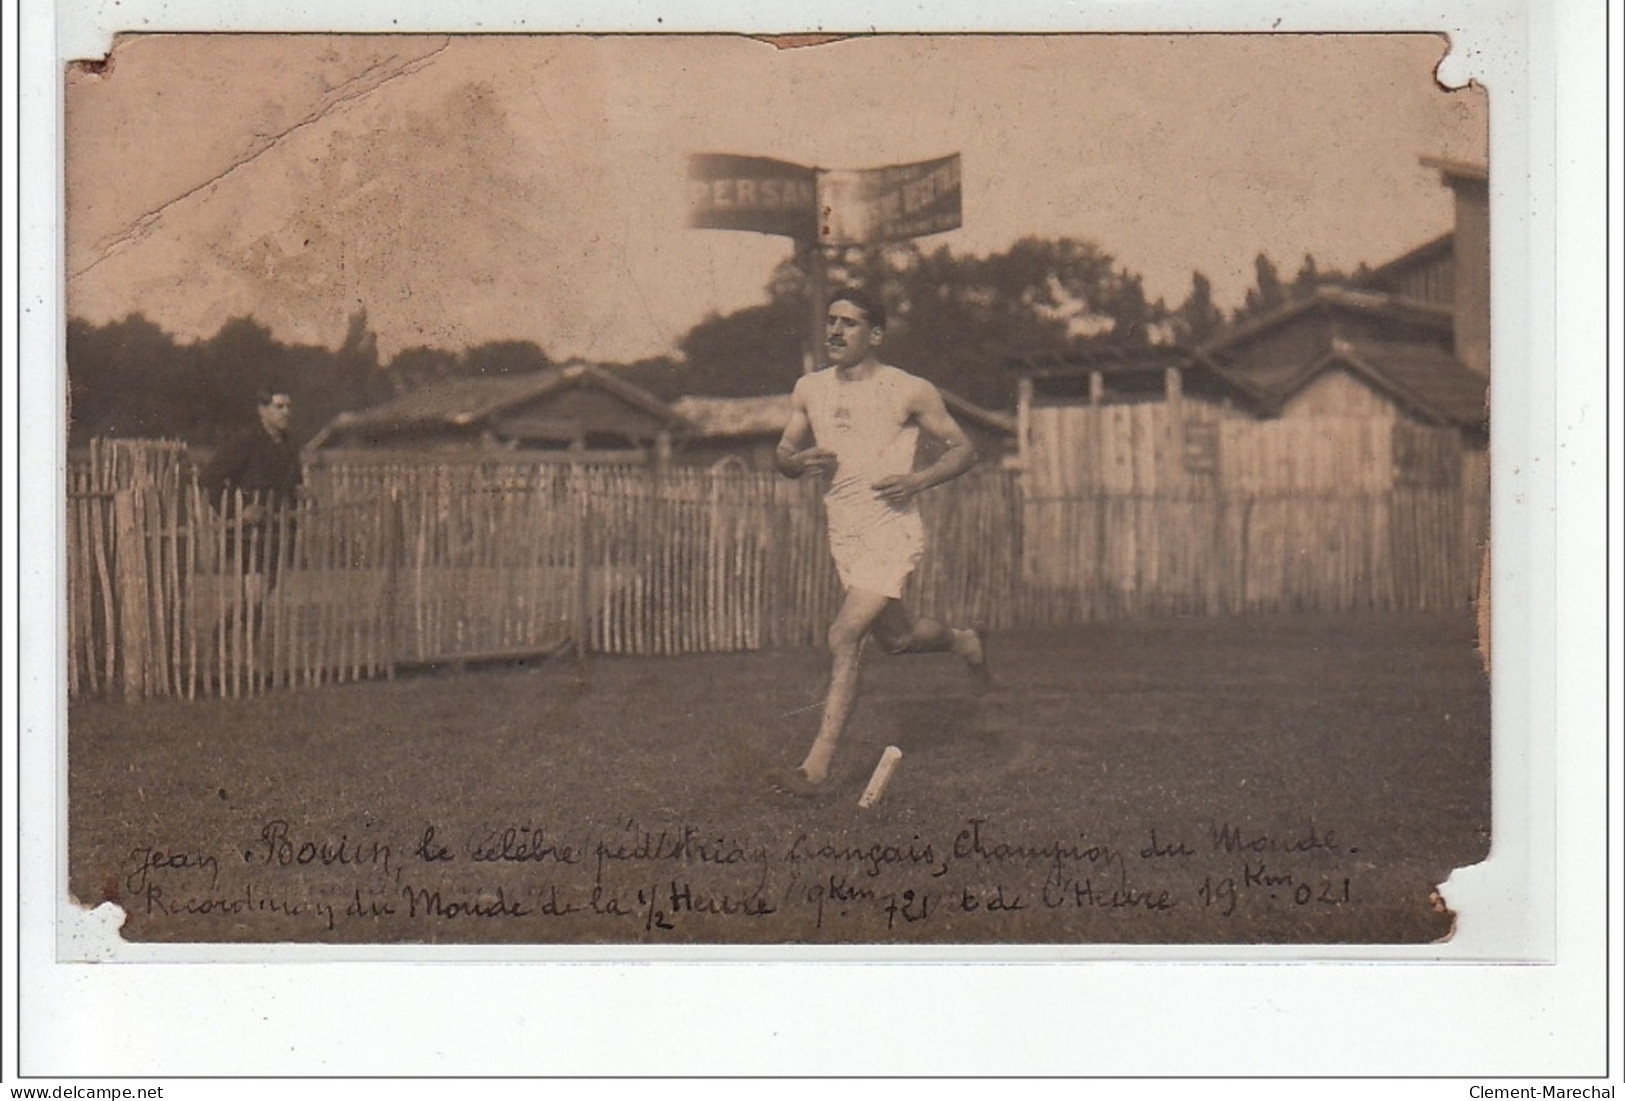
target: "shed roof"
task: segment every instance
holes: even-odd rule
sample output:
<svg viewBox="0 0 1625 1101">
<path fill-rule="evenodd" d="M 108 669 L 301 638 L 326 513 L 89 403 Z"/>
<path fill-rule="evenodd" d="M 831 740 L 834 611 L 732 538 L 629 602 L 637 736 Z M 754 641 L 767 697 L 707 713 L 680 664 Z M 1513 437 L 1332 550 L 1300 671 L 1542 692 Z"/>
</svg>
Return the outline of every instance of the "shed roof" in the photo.
<svg viewBox="0 0 1625 1101">
<path fill-rule="evenodd" d="M 685 396 L 672 401 L 671 408 L 682 420 L 691 438 L 732 438 L 781 434 L 790 415 L 790 394 L 775 394 L 762 396 L 733 397 Z"/>
<path fill-rule="evenodd" d="M 1411 331 L 1437 331 L 1442 338 L 1451 334 L 1452 310 L 1403 297 L 1362 290 L 1322 287 L 1313 294 L 1224 334 L 1197 352 L 1240 384 L 1245 380 L 1263 400 L 1260 412 L 1274 413 L 1320 373 L 1339 365 L 1353 372 L 1411 414 L 1425 421 L 1481 429 L 1486 423 L 1487 380 L 1457 359 L 1446 346 L 1446 340 L 1434 344 L 1422 339 L 1383 339 L 1370 335 L 1347 337 L 1328 327 L 1323 353 L 1295 370 L 1280 372 L 1249 369 L 1247 347 L 1251 342 L 1287 326 L 1327 315 L 1346 314 L 1396 321 Z M 1448 234 L 1392 262 L 1394 266 L 1451 244 Z"/>
<path fill-rule="evenodd" d="M 1381 293 L 1384 289 L 1392 286 L 1408 272 L 1434 264 L 1454 253 L 1455 232 L 1448 232 L 1419 245 L 1367 272 L 1357 280 L 1356 288 Z"/>
<path fill-rule="evenodd" d="M 1443 349 L 1422 345 L 1379 341 L 1336 339 L 1328 355 L 1308 371 L 1303 382 L 1337 364 L 1349 368 L 1395 400 L 1399 404 L 1424 420 L 1468 428 L 1484 428 L 1488 420 L 1488 379 L 1469 368 Z"/>
<path fill-rule="evenodd" d="M 1220 362 L 1234 349 L 1307 315 L 1319 312 L 1340 312 L 1389 319 L 1434 329 L 1447 336 L 1452 330 L 1454 312 L 1447 307 L 1435 306 L 1402 296 L 1336 287 L 1320 287 L 1310 294 L 1287 303 L 1268 314 L 1223 332 L 1200 348 L 1203 354 Z"/>
<path fill-rule="evenodd" d="M 1157 373 L 1168 367 L 1185 368 L 1192 364 L 1193 358 L 1189 350 L 1179 345 L 1139 345 L 1099 344 L 1062 352 L 1032 353 L 1013 357 L 1006 361 L 1006 367 L 1032 379 L 1068 378 L 1097 371 L 1109 376 L 1114 374 Z"/>
<path fill-rule="evenodd" d="M 1350 371 L 1412 415 L 1429 422 L 1479 429 L 1486 424 L 1487 379 L 1458 361 L 1442 344 L 1331 336 L 1314 359 L 1282 374 L 1247 370 L 1245 348 L 1251 339 L 1323 310 L 1344 310 L 1418 322 L 1426 328 L 1448 323 L 1449 312 L 1409 300 L 1364 292 L 1323 288 L 1314 295 L 1287 305 L 1196 350 L 1170 346 L 1028 356 L 1012 361 L 1013 367 L 1038 382 L 1070 379 L 1095 371 L 1107 376 L 1177 367 L 1187 376 L 1186 390 L 1194 389 L 1190 382 L 1204 379 L 1236 395 L 1258 415 L 1276 415 L 1292 397 L 1327 370 L 1340 367 Z"/>
<path fill-rule="evenodd" d="M 1202 352 L 1177 345 L 1121 346 L 1106 345 L 1063 353 L 1044 353 L 1025 356 L 1009 361 L 1008 366 L 1040 384 L 1078 380 L 1098 371 L 1109 382 L 1112 378 L 1139 375 L 1161 378 L 1164 370 L 1178 369 L 1185 378 L 1184 388 L 1193 393 L 1212 392 L 1238 400 L 1245 405 L 1262 409 L 1269 398 L 1244 374 L 1230 369 Z"/>
<path fill-rule="evenodd" d="M 310 447 L 320 447 L 337 431 L 386 432 L 436 426 L 459 428 L 475 425 L 495 415 L 572 386 L 593 386 L 668 424 L 678 419 L 670 406 L 642 388 L 617 377 L 613 372 L 587 363 L 574 363 L 521 375 L 486 378 L 451 378 L 420 388 L 364 410 L 340 413 L 312 439 Z"/>
</svg>

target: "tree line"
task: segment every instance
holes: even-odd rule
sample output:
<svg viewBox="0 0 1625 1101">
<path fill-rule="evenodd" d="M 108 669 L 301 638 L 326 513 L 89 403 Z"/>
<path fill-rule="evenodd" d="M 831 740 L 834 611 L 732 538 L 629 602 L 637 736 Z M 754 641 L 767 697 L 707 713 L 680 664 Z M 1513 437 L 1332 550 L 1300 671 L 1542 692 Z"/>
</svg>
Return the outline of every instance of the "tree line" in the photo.
<svg viewBox="0 0 1625 1101">
<path fill-rule="evenodd" d="M 1011 360 L 1021 356 L 1078 352 L 1101 346 L 1201 345 L 1229 326 L 1272 311 L 1322 285 L 1349 282 L 1344 273 L 1323 270 L 1307 255 L 1293 280 L 1284 280 L 1266 254 L 1255 258 L 1255 283 L 1228 317 L 1213 301 L 1211 282 L 1193 271 L 1189 292 L 1177 306 L 1147 299 L 1141 278 L 1089 241 L 1030 237 L 987 257 L 956 254 L 944 245 L 928 250 L 911 241 L 839 252 L 827 259 L 826 286 L 857 285 L 879 290 L 890 316 L 884 357 L 988 408 L 1008 409 L 1015 403 Z M 282 343 L 253 317 L 229 318 L 211 338 L 183 343 L 139 313 L 98 326 L 71 318 L 66 334 L 70 447 L 100 436 L 176 438 L 211 448 L 252 420 L 256 392 L 286 389 L 295 396 L 294 434 L 302 443 L 340 412 L 364 408 L 442 379 L 515 375 L 542 370 L 555 363 L 543 348 L 529 340 L 497 340 L 458 352 L 429 347 L 405 347 L 383 363 L 364 312 L 358 312 L 338 348 Z M 811 275 L 789 259 L 770 273 L 763 303 L 705 317 L 679 339 L 676 353 L 613 366 L 629 380 L 667 400 L 686 395 L 747 396 L 788 392 L 800 373 L 810 317 L 806 303 Z"/>
</svg>

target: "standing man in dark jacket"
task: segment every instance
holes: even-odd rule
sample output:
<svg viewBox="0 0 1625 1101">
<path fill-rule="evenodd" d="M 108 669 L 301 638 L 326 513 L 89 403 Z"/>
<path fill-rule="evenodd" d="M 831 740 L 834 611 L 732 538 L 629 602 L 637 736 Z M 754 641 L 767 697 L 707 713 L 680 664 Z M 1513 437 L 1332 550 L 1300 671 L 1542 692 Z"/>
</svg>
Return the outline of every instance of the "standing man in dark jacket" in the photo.
<svg viewBox="0 0 1625 1101">
<path fill-rule="evenodd" d="M 236 519 L 237 493 L 241 494 L 242 545 L 238 562 L 246 575 L 256 566 L 265 574 L 268 585 L 274 585 L 284 546 L 291 548 L 294 534 L 290 511 L 297 502 L 303 474 L 298 448 L 290 441 L 291 397 L 285 391 L 261 391 L 257 396 L 258 423 L 227 442 L 204 469 L 199 482 L 217 509 L 230 519 Z"/>
</svg>

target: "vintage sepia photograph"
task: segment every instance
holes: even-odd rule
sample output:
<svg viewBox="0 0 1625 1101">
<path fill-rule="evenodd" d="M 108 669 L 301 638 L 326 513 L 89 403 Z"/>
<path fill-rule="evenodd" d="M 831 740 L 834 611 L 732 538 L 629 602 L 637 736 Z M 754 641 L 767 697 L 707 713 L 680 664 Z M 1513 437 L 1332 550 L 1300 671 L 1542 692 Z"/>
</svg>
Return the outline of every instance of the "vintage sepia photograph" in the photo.
<svg viewBox="0 0 1625 1101">
<path fill-rule="evenodd" d="M 75 907 L 109 906 L 128 945 L 1057 947 L 1442 946 L 1458 931 L 1449 878 L 1491 852 L 1491 93 L 1436 78 L 1451 43 L 1435 34 L 348 35 L 131 34 L 63 73 L 65 440 L 64 617 L 66 885 Z"/>
</svg>

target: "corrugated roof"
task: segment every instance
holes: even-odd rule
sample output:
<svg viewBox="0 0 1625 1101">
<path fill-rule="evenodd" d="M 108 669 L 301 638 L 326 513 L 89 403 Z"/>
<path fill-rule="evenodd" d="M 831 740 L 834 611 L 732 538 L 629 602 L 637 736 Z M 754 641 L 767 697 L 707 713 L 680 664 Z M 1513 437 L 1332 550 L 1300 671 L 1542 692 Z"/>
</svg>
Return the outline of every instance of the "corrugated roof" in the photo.
<svg viewBox="0 0 1625 1101">
<path fill-rule="evenodd" d="M 1035 353 L 1014 357 L 1007 361 L 1007 367 L 1034 379 L 1069 377 L 1096 371 L 1105 375 L 1146 372 L 1159 372 L 1166 367 L 1188 367 L 1192 360 L 1190 351 L 1181 346 L 1165 345 L 1118 345 L 1107 344 L 1061 353 Z"/>
<path fill-rule="evenodd" d="M 1221 363 L 1233 348 L 1309 313 L 1329 309 L 1338 309 L 1429 326 L 1448 334 L 1452 330 L 1453 312 L 1448 307 L 1436 306 L 1400 296 L 1334 287 L 1319 287 L 1312 294 L 1285 304 L 1268 314 L 1222 333 L 1201 347 L 1202 353 Z"/>
<path fill-rule="evenodd" d="M 687 424 L 689 436 L 699 438 L 725 438 L 745 436 L 777 435 L 783 431 L 790 414 L 790 394 L 728 398 L 723 397 L 685 396 L 673 401 L 670 408 Z"/>
<path fill-rule="evenodd" d="M 1453 253 L 1455 236 L 1453 230 L 1425 242 L 1369 271 L 1356 282 L 1355 287 L 1374 290 L 1391 284 L 1399 274 L 1437 261 Z"/>
<path fill-rule="evenodd" d="M 590 385 L 603 389 L 662 420 L 676 419 L 670 406 L 642 388 L 615 376 L 613 372 L 588 364 L 577 363 L 520 375 L 489 378 L 451 378 L 420 388 L 367 409 L 339 414 L 311 443 L 318 447 L 335 431 L 398 431 L 408 428 L 441 425 L 461 428 L 476 424 L 500 412 L 572 385 Z"/>
<path fill-rule="evenodd" d="M 347 414 L 346 427 L 371 429 L 403 427 L 428 424 L 465 425 L 476 423 L 492 414 L 555 390 L 562 383 L 562 373 L 555 368 L 520 376 L 489 378 L 461 378 L 447 379 L 407 392 L 381 404 Z"/>
<path fill-rule="evenodd" d="M 1205 352 L 1174 345 L 1155 345 L 1126 348 L 1108 346 L 1084 351 L 1029 355 L 1010 362 L 1023 374 L 1039 383 L 1082 378 L 1097 371 L 1106 379 L 1141 374 L 1159 376 L 1167 368 L 1179 369 L 1186 379 L 1186 387 L 1196 393 L 1203 380 L 1217 384 L 1217 392 L 1228 394 L 1248 405 L 1259 407 L 1268 406 L 1268 399 L 1245 374 L 1232 370 L 1209 357 Z"/>
<path fill-rule="evenodd" d="M 1471 428 L 1483 428 L 1488 422 L 1488 378 L 1469 368 L 1443 349 L 1422 345 L 1335 339 L 1331 352 L 1314 373 L 1334 363 L 1343 363 L 1370 379 L 1402 405 L 1427 420 Z"/>
</svg>

